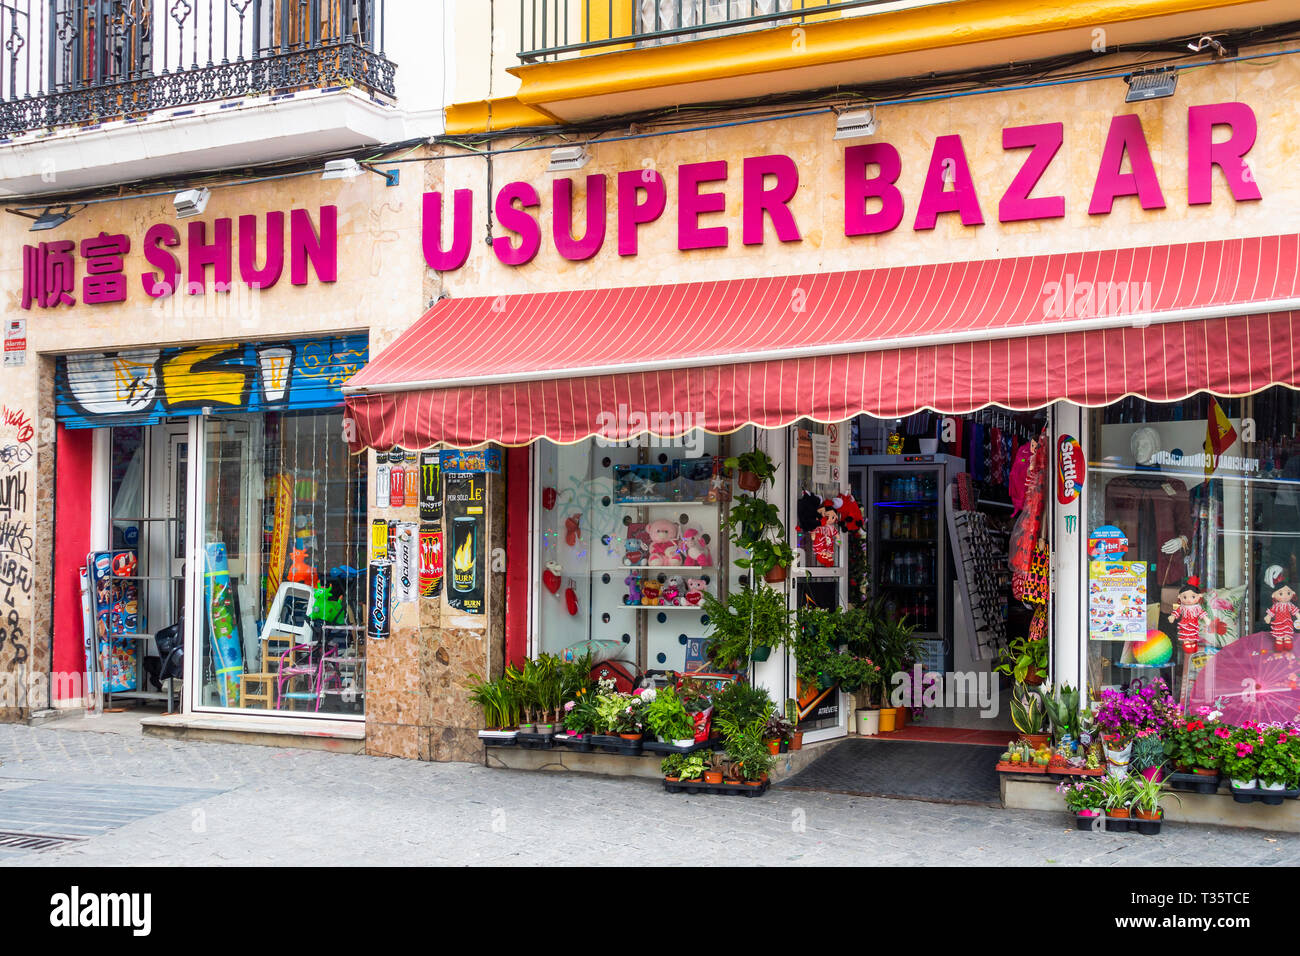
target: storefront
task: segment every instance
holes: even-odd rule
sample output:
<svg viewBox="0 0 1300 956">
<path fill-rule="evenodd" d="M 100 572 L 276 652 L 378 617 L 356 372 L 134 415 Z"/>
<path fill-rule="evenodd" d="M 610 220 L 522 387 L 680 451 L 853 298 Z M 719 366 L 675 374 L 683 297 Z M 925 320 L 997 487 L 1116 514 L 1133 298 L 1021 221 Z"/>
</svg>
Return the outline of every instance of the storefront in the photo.
<svg viewBox="0 0 1300 956">
<path fill-rule="evenodd" d="M 13 264 L 5 277 L 15 303 L 10 324 L 26 334 L 7 338 L 3 403 L 11 432 L 6 463 L 10 625 L 0 659 L 24 692 L 7 697 L 25 714 L 47 707 L 88 713 L 129 709 L 153 732 L 186 733 L 196 726 L 362 745 L 373 701 L 393 694 L 392 671 L 377 678 L 364 627 L 371 482 L 364 460 L 350 453 L 341 386 L 424 300 L 417 253 L 398 238 L 415 232 L 395 211 L 418 205 L 418 191 L 368 181 L 326 181 L 311 173 L 213 189 L 207 212 L 178 223 L 170 195 L 125 198 L 87 205 L 54 231 L 30 235 L 18 217 L 5 217 Z"/>
<path fill-rule="evenodd" d="M 870 141 L 838 143 L 830 111 L 591 144 L 592 165 L 579 176 L 546 173 L 544 151 L 499 152 L 490 182 L 467 164 L 443 163 L 424 207 L 424 258 L 446 295 L 345 388 L 359 448 L 505 447 L 504 507 L 529 516 L 526 536 L 511 532 L 502 570 L 509 660 L 587 649 L 636 671 L 693 669 L 712 629 L 703 604 L 751 586 L 726 520 L 740 490 L 718 462 L 763 450 L 779 476 L 763 490 L 797 559 L 780 590 L 791 610 L 814 604 L 849 606 L 870 595 L 913 622 L 927 643 L 924 670 L 989 673 L 998 650 L 1016 637 L 1043 642 L 1042 671 L 1096 699 L 1102 691 L 1163 675 L 1188 704 L 1224 695 L 1207 684 L 1209 649 L 1257 639 L 1280 579 L 1296 571 L 1276 514 L 1290 506 L 1285 477 L 1294 424 L 1297 204 L 1284 176 L 1293 121 L 1266 90 L 1295 78 L 1296 65 L 1286 56 L 1262 70 L 1233 63 L 1184 74 L 1176 97 L 1125 107 L 1119 81 L 1104 79 L 959 100 L 881 105 Z M 851 731 L 848 695 L 816 697 L 800 678 L 797 654 L 775 654 L 746 668 L 777 702 L 796 698 L 810 740 Z M 1023 547 L 1028 584 L 1013 592 L 1008 564 L 1024 481 L 1011 473 L 1031 441 L 1040 442 L 1041 514 Z M 1198 579 L 1210 634 L 1184 653 L 1169 615 L 1188 576 Z M 1098 590 L 1140 612 L 1141 631 L 1106 632 L 1093 596 Z M 1143 565 L 1127 597 L 1117 580 L 1102 584 L 1098 557 Z M 826 536 L 824 515 L 800 522 L 804 495 L 834 505 L 840 535 Z M 843 534 L 846 493 L 866 516 L 862 533 Z M 498 233 L 490 246 L 471 243 L 486 209 Z M 1002 558 L 977 568 L 990 540 Z M 1097 552 L 1124 537 L 1127 551 Z"/>
</svg>

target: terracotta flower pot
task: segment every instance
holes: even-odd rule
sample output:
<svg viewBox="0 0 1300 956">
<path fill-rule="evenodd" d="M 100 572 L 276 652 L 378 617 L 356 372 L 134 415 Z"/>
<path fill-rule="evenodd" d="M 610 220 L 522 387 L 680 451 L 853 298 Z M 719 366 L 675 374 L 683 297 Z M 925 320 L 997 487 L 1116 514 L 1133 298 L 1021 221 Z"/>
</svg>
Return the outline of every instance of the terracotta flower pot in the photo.
<svg viewBox="0 0 1300 956">
<path fill-rule="evenodd" d="M 786 580 L 787 574 L 787 569 L 782 565 L 776 565 L 764 575 L 764 580 L 769 583 L 777 583 Z"/>
<path fill-rule="evenodd" d="M 1130 815 L 1130 810 L 1126 807 L 1122 808 L 1108 808 L 1106 811 L 1106 815 L 1110 817 L 1127 819 Z"/>
<path fill-rule="evenodd" d="M 1158 809 L 1154 811 L 1148 811 L 1140 809 L 1133 811 L 1137 819 L 1148 820 L 1157 820 L 1161 819 L 1163 815 L 1163 811 Z"/>
<path fill-rule="evenodd" d="M 780 741 L 777 739 L 768 739 L 764 741 L 770 753 L 776 755 L 780 753 Z"/>
<path fill-rule="evenodd" d="M 644 736 L 640 733 L 629 734 L 627 733 L 619 733 L 618 736 L 622 739 L 632 741 L 640 741 Z"/>
<path fill-rule="evenodd" d="M 762 482 L 760 477 L 755 473 L 743 470 L 738 472 L 737 479 L 738 486 L 743 490 L 749 492 L 757 491 L 761 486 Z"/>
<path fill-rule="evenodd" d="M 1051 734 L 1033 734 L 1031 735 L 1023 735 L 1026 741 L 1032 749 L 1037 750 L 1042 746 L 1050 744 L 1051 738 Z"/>
<path fill-rule="evenodd" d="M 796 731 L 791 734 L 789 745 L 789 749 L 793 751 L 802 749 L 803 735 L 803 731 Z"/>
<path fill-rule="evenodd" d="M 712 785 L 720 784 L 723 778 L 721 771 L 705 771 L 704 776 L 704 783 Z"/>
</svg>

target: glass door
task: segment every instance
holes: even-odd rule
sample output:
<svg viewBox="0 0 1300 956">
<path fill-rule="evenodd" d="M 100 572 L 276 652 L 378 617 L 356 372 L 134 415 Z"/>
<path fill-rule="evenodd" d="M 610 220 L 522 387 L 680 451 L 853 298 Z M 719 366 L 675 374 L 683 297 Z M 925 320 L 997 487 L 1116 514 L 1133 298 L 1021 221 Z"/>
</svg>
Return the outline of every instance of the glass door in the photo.
<svg viewBox="0 0 1300 956">
<path fill-rule="evenodd" d="M 945 582 L 943 512 L 940 507 L 941 468 L 918 465 L 901 467 L 872 467 L 869 473 L 871 558 L 876 594 L 882 598 L 886 615 L 892 619 L 904 619 L 913 624 L 919 636 L 938 639 L 943 613 L 943 586 Z"/>
</svg>

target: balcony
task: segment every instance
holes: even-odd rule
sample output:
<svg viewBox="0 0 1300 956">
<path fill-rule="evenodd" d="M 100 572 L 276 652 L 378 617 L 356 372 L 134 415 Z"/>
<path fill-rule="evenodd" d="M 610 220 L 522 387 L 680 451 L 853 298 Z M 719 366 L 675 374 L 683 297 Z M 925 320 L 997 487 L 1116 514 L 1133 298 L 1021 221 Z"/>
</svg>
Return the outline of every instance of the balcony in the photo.
<svg viewBox="0 0 1300 956">
<path fill-rule="evenodd" d="M 526 65 L 571 57 L 715 38 L 766 29 L 791 26 L 942 3 L 950 0 L 520 0 L 519 60 Z"/>
<path fill-rule="evenodd" d="M 217 101 L 346 86 L 389 97 L 393 96 L 395 67 L 384 55 L 385 0 L 84 0 L 1 0 L 0 7 L 0 136 L 145 117 L 152 113 Z"/>
</svg>

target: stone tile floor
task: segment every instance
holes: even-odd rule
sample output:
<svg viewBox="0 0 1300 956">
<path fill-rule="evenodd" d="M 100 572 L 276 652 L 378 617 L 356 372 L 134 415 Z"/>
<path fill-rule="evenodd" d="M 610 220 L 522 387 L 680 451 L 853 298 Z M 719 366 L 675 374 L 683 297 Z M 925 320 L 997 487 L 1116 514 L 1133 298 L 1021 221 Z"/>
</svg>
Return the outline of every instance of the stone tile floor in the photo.
<svg viewBox="0 0 1300 956">
<path fill-rule="evenodd" d="M 1076 833 L 1061 814 L 775 789 L 759 799 L 668 795 L 656 781 L 491 769 L 470 764 L 431 764 L 368 756 L 145 738 L 126 724 L 100 734 L 63 730 L 55 723 L 40 726 L 0 725 L 0 832 L 18 818 L 38 833 L 78 830 L 81 841 L 45 851 L 4 851 L 0 866 L 132 865 L 589 864 L 638 862 L 654 864 L 1093 865 L 1287 865 L 1295 862 L 1300 836 L 1243 829 L 1171 826 L 1160 836 Z"/>
</svg>

